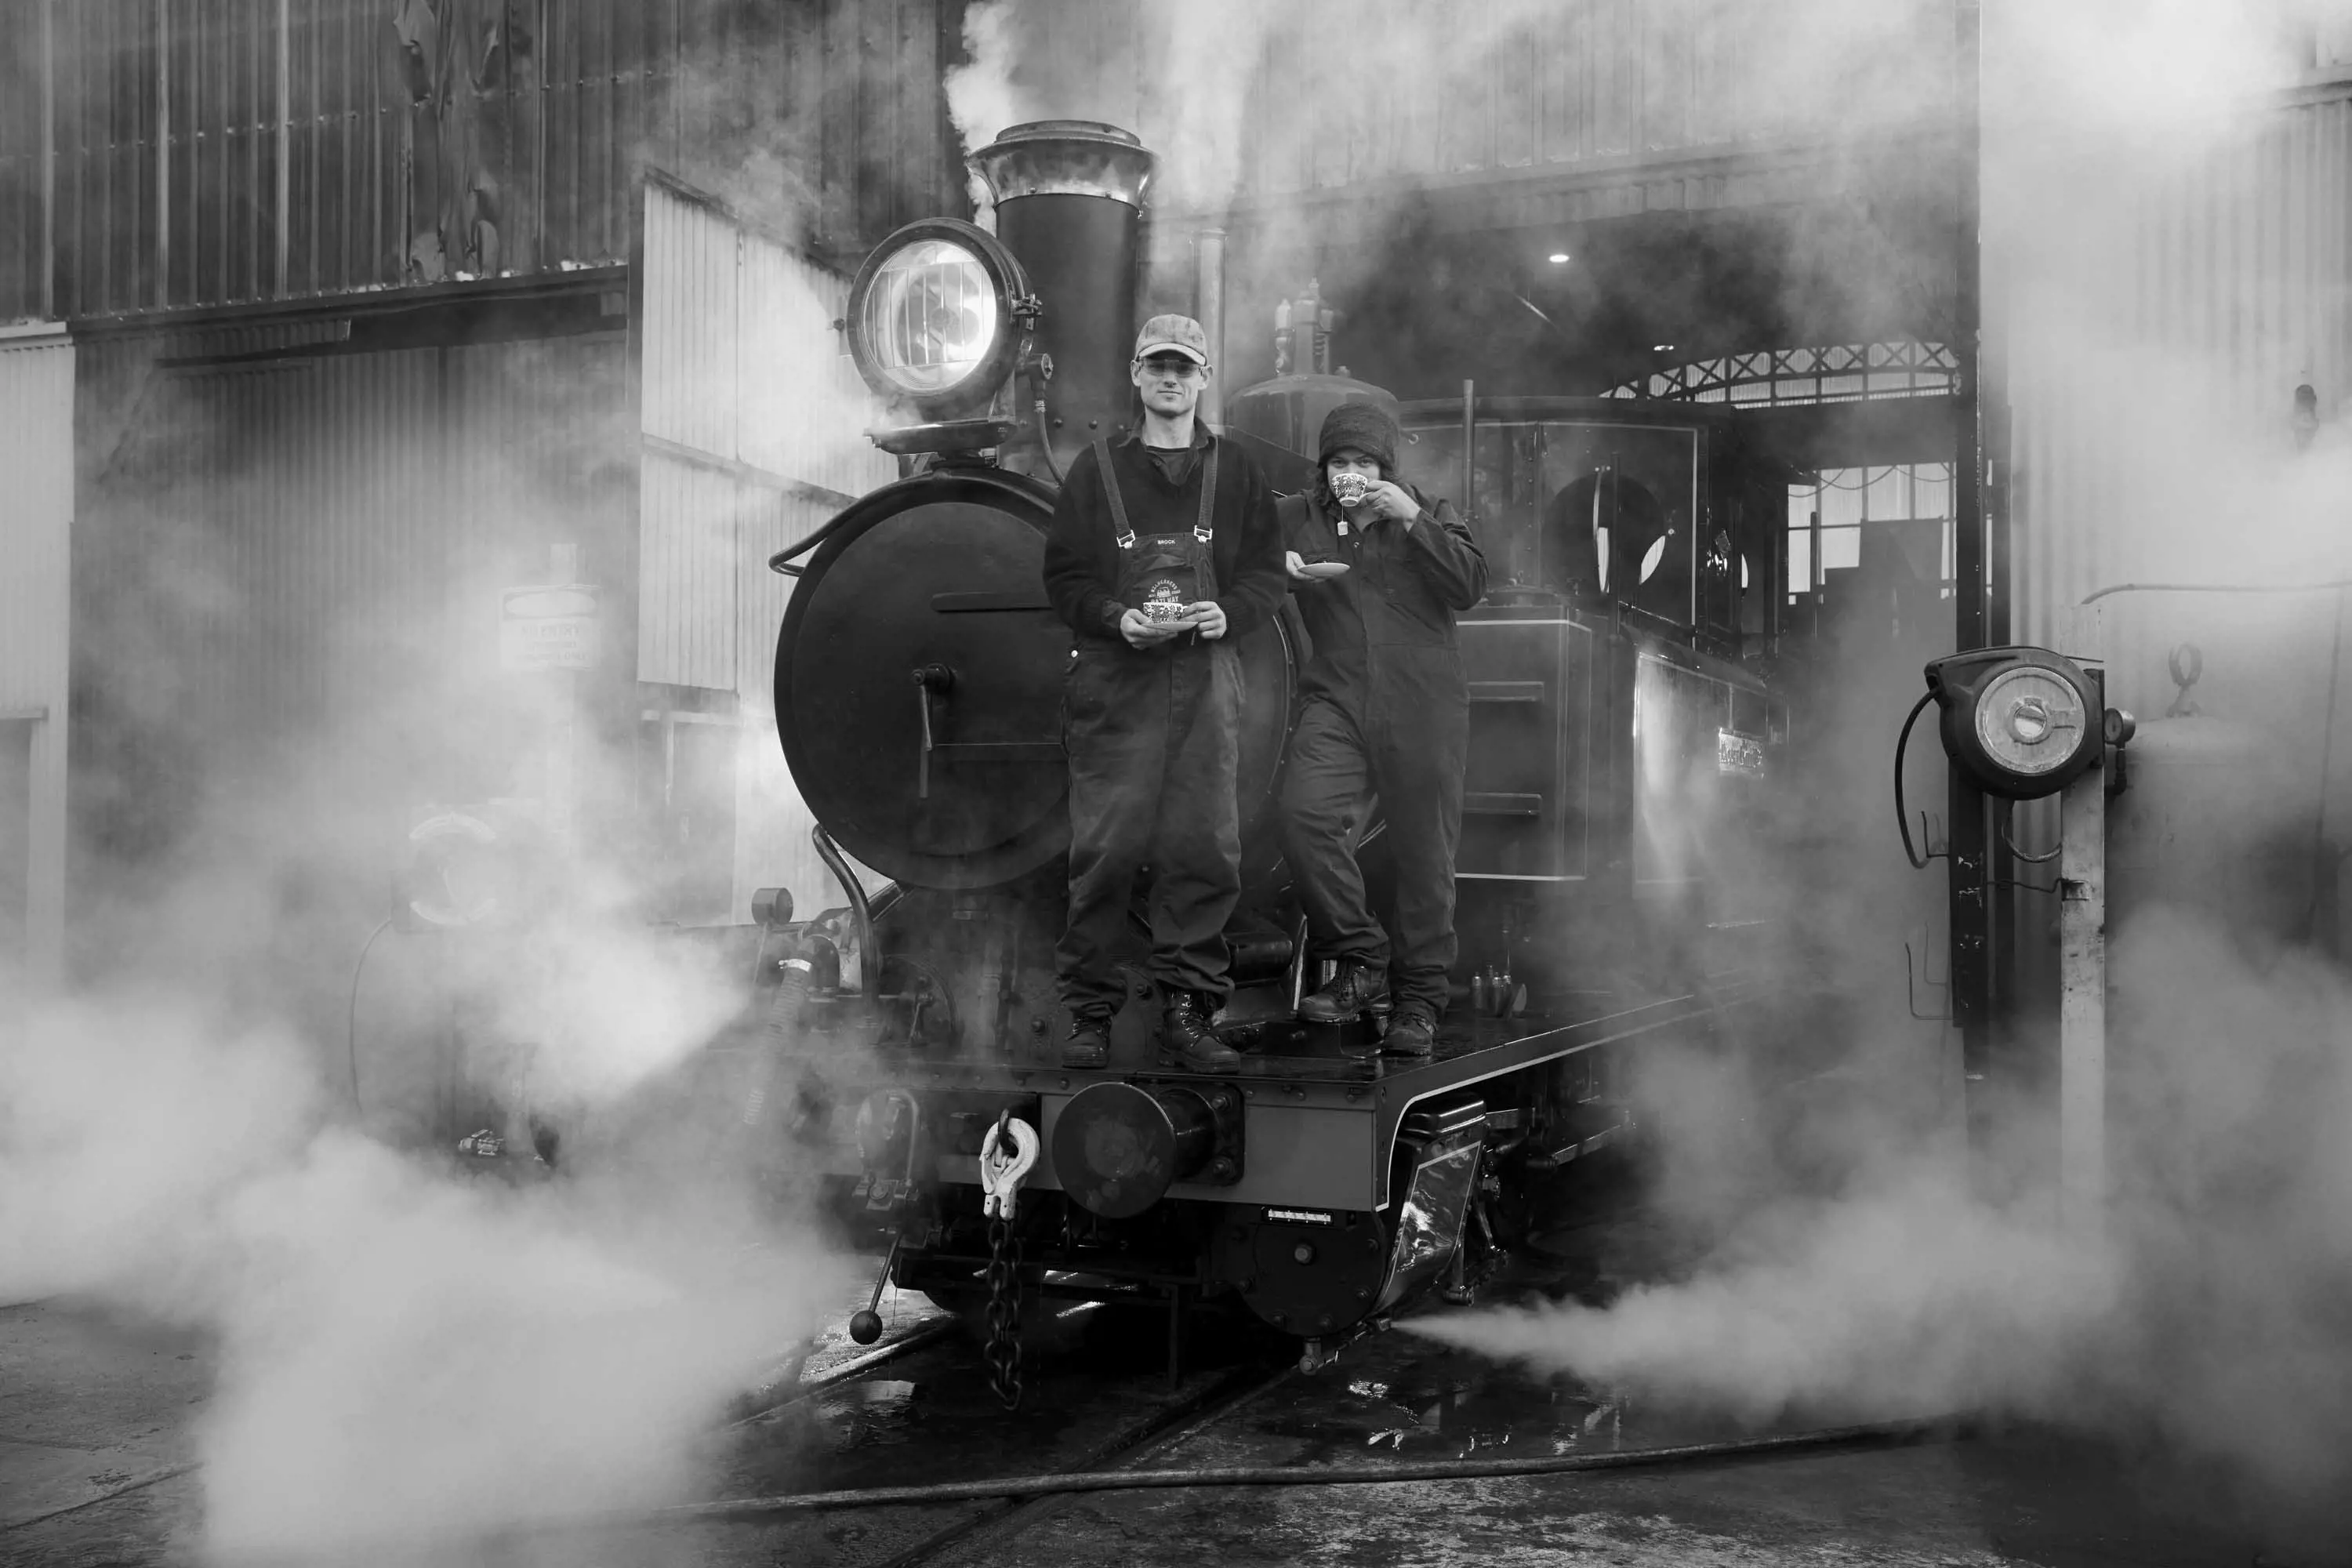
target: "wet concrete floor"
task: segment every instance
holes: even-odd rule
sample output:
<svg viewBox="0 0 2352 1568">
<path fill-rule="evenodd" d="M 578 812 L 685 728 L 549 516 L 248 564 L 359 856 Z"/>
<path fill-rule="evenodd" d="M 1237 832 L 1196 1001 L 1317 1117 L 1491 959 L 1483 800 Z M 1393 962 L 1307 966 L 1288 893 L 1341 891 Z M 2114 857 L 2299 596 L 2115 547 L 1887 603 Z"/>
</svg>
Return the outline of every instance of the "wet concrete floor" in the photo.
<svg viewBox="0 0 2352 1568">
<path fill-rule="evenodd" d="M 1202 1489 L 834 1511 L 765 1522 L 564 1538 L 539 1548 L 431 1552 L 431 1563 L 857 1567 L 919 1563 L 1046 1568 L 1097 1563 L 1761 1564 L 2263 1564 L 2299 1568 L 2343 1561 L 2218 1511 L 2179 1475 L 2129 1466 L 2103 1446 L 2040 1430 L 2011 1430 L 1948 1442 L 1654 1470 L 1334 1487 Z M 1022 1410 L 1003 1410 L 974 1342 L 960 1332 L 727 1430 L 705 1494 L 721 1497 L 932 1482 L 1104 1467 L 1319 1466 L 1576 1453 L 1738 1436 L 1721 1424 L 1493 1363 L 1401 1332 L 1362 1341 L 1320 1374 L 1285 1373 L 1290 1343 L 1243 1322 L 1194 1332 L 1186 1375 L 1171 1388 L 1164 1373 L 1164 1321 L 1151 1313 L 1031 1303 Z M 210 1349 L 199 1336 L 162 1332 L 68 1302 L 0 1308 L 0 1565 L 163 1564 L 203 1562 L 195 1433 L 211 1385 Z M 1610 1274 L 1645 1242 L 1636 1215 L 1569 1227 L 1549 1241 L 1554 1258 L 1500 1284 L 1504 1294 L 1555 1294 Z M 814 1375 L 858 1353 L 836 1321 L 809 1363 Z M 939 1319 L 918 1297 L 890 1303 L 892 1338 Z"/>
</svg>

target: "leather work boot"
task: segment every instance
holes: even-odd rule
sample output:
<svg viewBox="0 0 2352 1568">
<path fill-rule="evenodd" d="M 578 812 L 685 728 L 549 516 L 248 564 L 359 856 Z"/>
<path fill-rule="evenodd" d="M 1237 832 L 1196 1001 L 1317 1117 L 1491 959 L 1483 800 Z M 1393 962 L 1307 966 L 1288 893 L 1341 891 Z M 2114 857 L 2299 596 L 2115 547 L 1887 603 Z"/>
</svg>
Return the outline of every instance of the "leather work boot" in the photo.
<svg viewBox="0 0 2352 1568">
<path fill-rule="evenodd" d="M 1332 981 L 1322 988 L 1301 998 L 1297 1016 L 1304 1021 L 1319 1024 L 1342 1024 L 1353 1018 L 1387 995 L 1388 984 L 1385 969 L 1348 960 L 1340 964 Z"/>
<path fill-rule="evenodd" d="M 1109 1020 L 1097 1016 L 1079 1016 L 1073 1017 L 1061 1049 L 1061 1065 L 1067 1068 L 1099 1068 L 1107 1066 L 1109 1042 Z"/>
<path fill-rule="evenodd" d="M 1427 1058 L 1433 1055 L 1437 1020 L 1424 1005 L 1408 1003 L 1397 1010 L 1381 1047 L 1381 1054 L 1411 1058 Z"/>
<path fill-rule="evenodd" d="M 1199 999 L 1188 994 L 1177 993 L 1171 995 L 1162 1019 L 1161 1047 L 1163 1058 L 1199 1068 L 1226 1068 L 1238 1064 L 1241 1055 L 1220 1038 L 1210 1023 L 1210 1010 L 1202 1006 Z"/>
</svg>

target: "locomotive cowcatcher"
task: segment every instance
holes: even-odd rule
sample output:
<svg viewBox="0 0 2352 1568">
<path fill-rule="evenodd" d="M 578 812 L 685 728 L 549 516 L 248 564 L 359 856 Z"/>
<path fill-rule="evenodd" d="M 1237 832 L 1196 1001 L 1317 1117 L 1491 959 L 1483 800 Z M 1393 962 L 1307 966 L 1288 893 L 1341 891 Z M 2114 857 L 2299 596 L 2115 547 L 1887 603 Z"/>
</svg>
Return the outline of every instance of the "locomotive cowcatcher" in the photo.
<svg viewBox="0 0 2352 1568">
<path fill-rule="evenodd" d="M 1429 493 L 1459 496 L 1497 584 L 1460 626 L 1473 715 L 1457 889 L 1462 956 L 1434 1058 L 1406 1062 L 1344 1055 L 1341 1027 L 1302 1026 L 1293 1010 L 1321 973 L 1282 860 L 1273 805 L 1305 647 L 1295 612 L 1242 638 L 1244 892 L 1228 931 L 1235 992 L 1218 1024 L 1248 1054 L 1214 1075 L 1166 1066 L 1155 1051 L 1139 909 L 1129 996 L 1102 1070 L 1061 1068 L 1051 953 L 1063 922 L 1067 833 L 1060 701 L 1072 638 L 1046 605 L 1040 567 L 1058 475 L 1086 443 L 1135 418 L 1125 359 L 1138 313 L 1139 224 L 1154 159 L 1129 132 L 1087 121 L 1015 126 L 972 160 L 994 196 L 995 233 L 951 218 L 918 221 L 890 237 L 859 269 L 843 323 L 860 369 L 892 409 L 876 441 L 901 457 L 902 479 L 863 498 L 771 564 L 797 577 L 777 647 L 774 708 L 785 754 L 849 904 L 803 921 L 767 901 L 767 1033 L 754 1058 L 746 1119 L 823 1170 L 833 1204 L 895 1282 L 961 1309 L 1022 1291 L 1165 1303 L 1172 1337 L 1196 1303 L 1234 1301 L 1307 1343 L 1310 1365 L 1434 1284 L 1466 1296 L 1490 1247 L 1513 1241 L 1529 1184 L 1626 1133 L 1625 1053 L 1672 1035 L 1703 1035 L 1753 993 L 1761 848 L 1790 733 L 1785 708 L 1742 658 L 1768 645 L 1782 601 L 1783 490 L 1722 416 L 1687 406 L 1573 398 L 1397 405 L 1383 390 L 1332 374 L 1307 330 L 1289 373 L 1229 398 L 1222 437 L 1245 445 L 1282 491 L 1307 488 L 1322 415 L 1350 399 L 1388 402 L 1407 431 L 1404 474 Z M 1008 1217 L 984 1213 L 982 1150 L 1016 1191 Z M 1378 826 L 1364 853 L 1378 889 Z"/>
</svg>

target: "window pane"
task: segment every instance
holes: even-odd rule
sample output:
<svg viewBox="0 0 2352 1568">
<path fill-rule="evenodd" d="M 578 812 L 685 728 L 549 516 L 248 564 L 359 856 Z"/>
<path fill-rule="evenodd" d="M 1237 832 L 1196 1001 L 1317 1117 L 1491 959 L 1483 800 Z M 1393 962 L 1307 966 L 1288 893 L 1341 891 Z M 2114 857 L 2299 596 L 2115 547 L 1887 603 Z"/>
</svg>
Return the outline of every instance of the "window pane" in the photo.
<svg viewBox="0 0 2352 1568">
<path fill-rule="evenodd" d="M 1843 526 L 1833 529 L 1824 528 L 1822 534 L 1822 563 L 1825 572 L 1859 566 L 1861 551 L 1861 530 L 1859 526 Z"/>
</svg>

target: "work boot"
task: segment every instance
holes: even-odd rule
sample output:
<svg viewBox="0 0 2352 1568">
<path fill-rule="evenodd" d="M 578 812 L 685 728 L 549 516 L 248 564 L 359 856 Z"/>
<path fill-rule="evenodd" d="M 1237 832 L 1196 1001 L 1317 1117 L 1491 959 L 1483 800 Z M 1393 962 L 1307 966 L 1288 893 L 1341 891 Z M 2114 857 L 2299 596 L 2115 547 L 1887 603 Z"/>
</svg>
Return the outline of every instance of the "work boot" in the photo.
<svg viewBox="0 0 2352 1568">
<path fill-rule="evenodd" d="M 1066 1068 L 1090 1069 L 1104 1068 L 1108 1061 L 1109 1037 L 1109 1019 L 1097 1016 L 1074 1016 L 1061 1049 L 1061 1065 Z"/>
<path fill-rule="evenodd" d="M 1381 1054 L 1411 1058 L 1427 1058 L 1433 1055 L 1437 1023 L 1434 1014 L 1423 1003 L 1407 1003 L 1397 1009 L 1381 1046 Z"/>
<path fill-rule="evenodd" d="M 1302 998 L 1297 1009 L 1299 1019 L 1317 1024 L 1341 1024 L 1350 1020 L 1387 995 L 1388 983 L 1384 968 L 1350 960 L 1342 962 L 1330 984 Z"/>
<path fill-rule="evenodd" d="M 1240 1054 L 1222 1041 L 1209 1021 L 1213 1009 L 1193 994 L 1176 992 L 1170 996 L 1163 1016 L 1161 1048 L 1163 1057 L 1172 1061 L 1179 1059 L 1185 1065 L 1206 1069 L 1228 1068 L 1239 1063 Z"/>
</svg>

